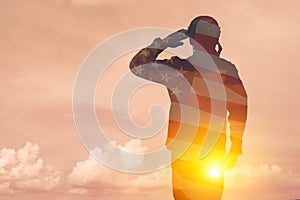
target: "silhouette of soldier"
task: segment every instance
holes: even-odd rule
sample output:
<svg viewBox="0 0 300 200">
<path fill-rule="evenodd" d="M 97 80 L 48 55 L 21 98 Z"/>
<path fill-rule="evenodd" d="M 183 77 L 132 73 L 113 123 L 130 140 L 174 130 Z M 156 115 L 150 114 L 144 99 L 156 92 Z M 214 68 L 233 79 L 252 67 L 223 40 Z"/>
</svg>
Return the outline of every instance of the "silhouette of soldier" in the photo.
<svg viewBox="0 0 300 200">
<path fill-rule="evenodd" d="M 156 38 L 151 45 L 139 51 L 133 58 L 130 63 L 130 68 L 133 73 L 138 76 L 167 86 L 171 102 L 169 120 L 167 146 L 172 142 L 177 142 L 179 148 L 180 144 L 190 143 L 190 145 L 179 158 L 172 163 L 172 175 L 173 195 L 175 200 L 206 200 L 221 199 L 224 185 L 224 171 L 232 168 L 238 160 L 238 156 L 242 154 L 242 140 L 247 114 L 247 95 L 237 71 L 236 67 L 231 63 L 220 57 L 222 48 L 219 42 L 220 28 L 216 20 L 209 16 L 200 16 L 193 19 L 187 30 L 180 30 L 171 34 L 164 39 Z M 190 38 L 190 43 L 193 48 L 193 55 L 185 59 L 174 56 L 169 59 L 159 60 L 157 58 L 159 54 L 169 47 L 174 48 L 183 45 L 182 41 L 188 37 Z M 206 84 L 210 81 L 216 84 L 222 84 L 225 89 L 225 99 L 210 96 L 211 92 Z M 217 133 L 216 141 L 207 156 L 200 158 L 199 151 L 204 145 L 205 138 Z M 211 124 L 213 117 L 223 118 L 220 130 L 215 130 Z M 212 104 L 224 103 L 225 107 L 224 111 L 221 110 L 216 112 L 212 110 Z M 211 70 L 210 64 L 204 61 L 205 56 L 209 56 L 217 68 L 217 71 Z M 195 124 L 193 116 L 194 111 L 200 111 L 200 120 Z M 230 142 L 227 141 L 226 132 L 227 120 L 230 125 Z M 230 151 L 226 154 L 226 142 L 231 143 L 230 147 Z M 176 145 L 171 147 L 172 154 L 176 154 Z M 183 87 L 185 81 L 188 83 L 189 87 Z M 185 113 L 188 117 L 183 120 L 182 116 Z M 196 97 L 196 102 L 192 100 L 192 96 Z M 177 137 L 178 132 L 181 132 L 181 136 Z M 215 78 L 219 76 L 221 81 Z M 189 137 L 195 133 L 195 137 Z M 184 78 L 182 81 L 179 77 Z"/>
</svg>

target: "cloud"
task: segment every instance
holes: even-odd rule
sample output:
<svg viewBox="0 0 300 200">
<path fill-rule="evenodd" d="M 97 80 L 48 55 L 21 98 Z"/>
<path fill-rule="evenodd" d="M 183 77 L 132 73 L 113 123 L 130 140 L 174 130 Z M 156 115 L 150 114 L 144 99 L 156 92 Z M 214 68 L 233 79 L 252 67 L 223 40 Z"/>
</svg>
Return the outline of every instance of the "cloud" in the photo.
<svg viewBox="0 0 300 200">
<path fill-rule="evenodd" d="M 16 191 L 49 191 L 53 189 L 60 183 L 61 179 L 59 172 L 54 170 L 50 165 L 45 163 L 41 158 L 38 158 L 39 148 L 38 144 L 27 142 L 25 146 L 19 150 L 3 148 L 0 153 L 0 194 L 10 194 Z"/>
<path fill-rule="evenodd" d="M 167 168 L 152 173 L 144 174 L 133 174 L 123 173 L 107 167 L 96 161 L 91 155 L 85 160 L 77 163 L 68 177 L 71 188 L 67 193 L 78 194 L 95 194 L 108 195 L 112 198 L 122 194 L 139 195 L 146 196 L 152 192 L 156 192 L 162 195 L 171 195 L 171 169 Z M 224 196 L 223 200 L 252 199 L 284 199 L 297 198 L 298 193 L 300 186 L 300 174 L 276 165 L 266 165 L 268 164 L 253 165 L 246 163 L 234 168 L 226 173 Z M 127 154 L 123 155 L 118 149 L 122 149 L 134 153 L 146 153 L 147 147 L 143 146 L 142 141 L 137 139 L 132 139 L 123 146 L 117 145 L 115 141 L 107 145 L 102 149 L 96 148 L 90 153 L 103 158 L 118 159 L 118 162 L 123 162 L 124 166 L 131 164 L 134 166 L 143 163 L 143 160 L 128 156 Z"/>
<path fill-rule="evenodd" d="M 131 174 L 119 172 L 102 165 L 90 156 L 85 160 L 77 163 L 68 177 L 71 188 L 67 193 L 78 194 L 100 194 L 101 196 L 110 195 L 109 197 L 113 199 L 121 195 L 128 194 L 135 196 L 141 195 L 144 197 L 154 192 L 161 195 L 165 195 L 167 199 L 172 199 L 171 194 L 171 169 L 167 168 L 152 173 L 144 174 Z M 299 198 L 300 180 L 300 174 L 281 167 L 275 164 L 271 165 L 264 164 L 256 165 L 245 163 L 234 168 L 226 173 L 225 186 L 223 200 L 254 199 L 273 199 L 277 200 L 294 198 Z M 112 144 L 128 151 L 137 153 L 147 151 L 146 147 L 142 145 L 141 140 L 131 140 L 123 146 L 117 145 L 114 141 Z M 119 151 L 112 151 L 108 144 L 103 150 L 97 152 L 103 156 L 120 156 Z M 133 159 L 132 162 L 140 163 Z"/>
<path fill-rule="evenodd" d="M 109 168 L 98 162 L 91 156 L 90 156 L 85 160 L 77 163 L 68 176 L 69 183 L 72 185 L 72 189 L 69 190 L 69 193 L 99 193 L 104 194 L 129 193 L 132 195 L 140 195 L 148 191 L 158 190 L 162 190 L 170 186 L 170 169 L 166 168 L 152 173 L 144 174 L 133 174 L 116 171 L 116 170 Z M 124 146 L 118 146 L 119 148 L 126 149 L 128 152 L 141 153 L 145 152 L 148 149 L 142 145 L 140 140 L 133 139 L 125 144 Z M 122 160 L 127 164 L 131 162 L 135 164 L 139 164 L 140 160 L 135 158 L 131 158 L 127 156 L 123 157 L 121 156 Z M 116 152 L 112 152 L 109 148 L 107 149 L 102 150 L 98 150 L 98 152 L 105 156 L 110 156 L 115 155 L 116 157 Z M 125 158 L 129 159 L 127 162 Z"/>
<path fill-rule="evenodd" d="M 153 173 L 139 175 L 135 174 L 129 174 L 116 171 L 105 166 L 99 163 L 90 156 L 85 161 L 78 162 L 69 175 L 69 182 L 72 186 L 68 193 L 81 194 L 92 194 L 97 193 L 102 195 L 109 194 L 117 196 L 122 194 L 139 195 L 144 195 L 151 192 L 159 191 L 163 194 L 171 194 L 171 169 L 167 168 Z M 243 199 L 247 200 L 254 199 L 273 199 L 277 200 L 295 198 L 299 197 L 300 181 L 300 174 L 287 169 L 283 169 L 277 165 L 268 165 L 264 164 L 256 165 L 252 165 L 247 163 L 236 167 L 226 173 L 224 196 L 224 200 L 230 199 L 231 200 Z M 130 144 L 136 143 L 138 141 L 131 141 Z"/>
<path fill-rule="evenodd" d="M 226 173 L 226 177 L 225 181 L 226 190 L 231 197 L 227 199 L 231 199 L 239 198 L 246 199 L 286 199 L 295 198 L 300 196 L 300 174 L 292 171 L 288 169 L 284 169 L 276 165 L 268 165 L 264 164 L 258 165 L 251 165 L 246 163 L 231 170 Z M 245 198 L 245 194 L 246 193 L 248 198 Z"/>
<path fill-rule="evenodd" d="M 111 141 L 105 145 L 104 145 L 103 149 L 99 147 L 97 147 L 91 150 L 90 153 L 93 157 L 101 160 L 108 164 L 109 166 L 113 166 L 116 168 L 121 168 L 126 170 L 126 171 L 135 169 L 143 166 L 144 165 L 143 160 L 144 162 L 144 153 L 146 152 L 147 148 L 146 146 L 143 146 L 140 139 L 134 139 L 127 142 L 124 146 L 118 145 L 117 145 L 115 141 Z"/>
<path fill-rule="evenodd" d="M 105 163 L 105 165 L 118 170 L 126 172 L 142 173 L 151 171 L 155 170 L 159 168 L 163 168 L 171 158 L 170 150 L 165 147 L 161 148 L 158 152 L 147 152 L 149 147 L 142 145 L 142 140 L 138 139 L 132 139 L 123 146 L 117 145 L 115 141 L 110 141 L 103 146 L 100 147 L 98 146 L 90 150 L 90 155 L 94 157 L 94 158 L 102 163 Z"/>
</svg>

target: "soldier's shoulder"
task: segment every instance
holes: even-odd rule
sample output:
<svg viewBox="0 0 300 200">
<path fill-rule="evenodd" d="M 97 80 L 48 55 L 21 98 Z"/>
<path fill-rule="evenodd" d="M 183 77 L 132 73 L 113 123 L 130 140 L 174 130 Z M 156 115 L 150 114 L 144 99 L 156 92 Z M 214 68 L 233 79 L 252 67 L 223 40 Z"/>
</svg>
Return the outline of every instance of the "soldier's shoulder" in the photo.
<svg viewBox="0 0 300 200">
<path fill-rule="evenodd" d="M 235 65 L 231 62 L 223 58 L 217 57 L 219 58 L 214 59 L 215 64 L 216 64 L 220 71 L 222 73 L 230 75 L 234 75 L 238 73 L 238 71 Z"/>
</svg>

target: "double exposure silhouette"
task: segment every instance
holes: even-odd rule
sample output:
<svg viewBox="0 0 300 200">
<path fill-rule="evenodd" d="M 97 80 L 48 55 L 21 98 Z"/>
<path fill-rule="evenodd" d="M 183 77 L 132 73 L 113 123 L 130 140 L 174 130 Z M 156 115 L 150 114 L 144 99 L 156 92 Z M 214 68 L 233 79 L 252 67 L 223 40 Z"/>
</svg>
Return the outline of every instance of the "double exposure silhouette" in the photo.
<svg viewBox="0 0 300 200">
<path fill-rule="evenodd" d="M 220 32 L 220 28 L 216 20 L 208 16 L 200 16 L 193 19 L 187 30 L 183 29 L 173 33 L 163 39 L 156 38 L 152 44 L 138 52 L 133 58 L 130 64 L 130 68 L 133 73 L 138 76 L 167 86 L 171 102 L 169 117 L 168 137 L 166 144 L 176 141 L 178 145 L 189 143 L 190 145 L 182 155 L 172 163 L 172 175 L 173 193 L 175 200 L 221 199 L 224 186 L 224 172 L 234 166 L 238 160 L 238 156 L 242 154 L 242 140 L 247 114 L 247 95 L 236 68 L 232 63 L 220 57 L 222 48 L 219 42 Z M 174 56 L 169 59 L 161 60 L 157 59 L 158 55 L 168 47 L 173 48 L 183 45 L 182 41 L 188 37 L 193 48 L 193 54 L 189 57 L 184 59 Z M 212 96 L 208 84 L 213 85 L 223 85 L 225 96 L 220 98 Z M 206 145 L 205 140 L 212 135 L 217 135 L 214 142 L 209 144 L 211 144 L 209 153 L 205 157 L 201 157 L 199 153 L 201 149 Z M 199 111 L 200 115 L 200 119 L 196 124 L 182 119 L 182 112 L 191 113 L 191 121 L 195 110 Z M 217 125 L 222 127 L 218 130 L 212 122 L 212 118 L 223 118 L 222 123 Z M 213 70 L 209 63 L 204 61 L 205 56 L 209 56 L 216 67 L 217 70 Z M 183 88 L 178 76 L 183 78 L 188 81 L 190 88 Z M 224 104 L 224 110 L 212 110 L 212 104 Z M 229 122 L 230 130 L 230 141 L 227 141 L 226 132 L 227 121 Z M 183 137 L 176 137 L 180 128 L 184 131 Z M 226 154 L 226 142 L 231 143 L 229 152 Z M 192 95 L 196 97 L 196 103 L 190 100 Z M 174 155 L 176 151 L 174 145 L 170 149 Z M 195 132 L 196 133 L 192 140 L 188 137 Z M 166 66 L 173 70 L 166 70 Z M 174 70 L 178 73 L 174 75 Z M 216 77 L 220 77 L 219 81 Z"/>
</svg>

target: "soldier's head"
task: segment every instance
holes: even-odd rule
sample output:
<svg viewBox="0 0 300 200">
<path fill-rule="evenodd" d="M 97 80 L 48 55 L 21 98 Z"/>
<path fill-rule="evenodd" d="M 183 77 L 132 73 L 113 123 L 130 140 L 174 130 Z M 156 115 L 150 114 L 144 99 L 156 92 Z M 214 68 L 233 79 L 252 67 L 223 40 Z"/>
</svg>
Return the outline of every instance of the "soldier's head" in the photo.
<svg viewBox="0 0 300 200">
<path fill-rule="evenodd" d="M 220 32 L 220 28 L 216 20 L 213 18 L 209 16 L 199 16 L 194 19 L 191 22 L 186 33 L 190 38 L 190 42 L 193 47 L 197 49 L 202 48 L 198 46 L 198 42 L 204 49 L 210 53 L 218 55 L 221 53 L 222 48 L 219 42 Z M 216 46 L 218 46 L 218 50 L 216 50 Z"/>
</svg>

